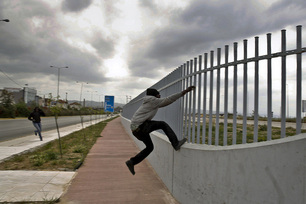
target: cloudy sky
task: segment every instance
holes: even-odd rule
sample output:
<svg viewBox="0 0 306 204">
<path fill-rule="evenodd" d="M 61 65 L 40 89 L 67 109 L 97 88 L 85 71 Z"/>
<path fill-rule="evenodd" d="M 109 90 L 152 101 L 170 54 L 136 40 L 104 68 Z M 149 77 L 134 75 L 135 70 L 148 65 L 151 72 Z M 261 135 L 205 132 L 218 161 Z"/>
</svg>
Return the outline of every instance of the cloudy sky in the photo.
<svg viewBox="0 0 306 204">
<path fill-rule="evenodd" d="M 117 103 L 125 103 L 127 94 L 133 98 L 185 62 L 199 55 L 227 44 L 231 45 L 236 41 L 241 44 L 243 39 L 252 39 L 256 36 L 264 36 L 269 32 L 279 34 L 281 29 L 285 28 L 292 31 L 294 36 L 295 27 L 299 25 L 306 26 L 306 0 L 300 0 L 194 0 L 190 1 L 180 0 L 119 0 L 115 1 L 99 0 L 0 0 L 0 19 L 9 19 L 10 23 L 0 22 L 0 84 L 0 88 L 7 87 L 23 87 L 27 84 L 37 89 L 40 96 L 51 94 L 56 98 L 57 88 L 58 70 L 49 66 L 70 67 L 60 71 L 60 97 L 65 99 L 65 93 L 68 92 L 68 99 L 80 99 L 81 82 L 83 85 L 83 97 L 97 101 L 105 95 L 114 95 Z M 304 28 L 303 37 L 306 41 Z"/>
</svg>

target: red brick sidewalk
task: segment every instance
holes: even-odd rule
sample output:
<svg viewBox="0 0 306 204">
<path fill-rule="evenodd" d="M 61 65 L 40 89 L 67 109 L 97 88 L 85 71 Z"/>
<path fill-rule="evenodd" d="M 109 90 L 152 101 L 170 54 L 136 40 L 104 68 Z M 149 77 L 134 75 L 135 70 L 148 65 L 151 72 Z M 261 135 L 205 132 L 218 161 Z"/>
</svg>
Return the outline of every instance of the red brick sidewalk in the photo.
<svg viewBox="0 0 306 204">
<path fill-rule="evenodd" d="M 93 147 L 87 157 L 83 165 L 78 171 L 76 178 L 73 181 L 67 192 L 61 199 L 61 203 L 107 203 L 109 204 L 116 203 L 120 204 L 124 203 L 143 204 L 176 204 L 178 203 L 171 195 L 166 187 L 146 160 L 135 167 L 136 175 L 131 174 L 126 166 L 125 161 L 135 154 L 139 151 L 132 139 L 130 138 L 121 124 L 120 118 L 118 118 L 108 123 L 101 134 L 102 138 L 98 138 L 97 142 Z"/>
</svg>

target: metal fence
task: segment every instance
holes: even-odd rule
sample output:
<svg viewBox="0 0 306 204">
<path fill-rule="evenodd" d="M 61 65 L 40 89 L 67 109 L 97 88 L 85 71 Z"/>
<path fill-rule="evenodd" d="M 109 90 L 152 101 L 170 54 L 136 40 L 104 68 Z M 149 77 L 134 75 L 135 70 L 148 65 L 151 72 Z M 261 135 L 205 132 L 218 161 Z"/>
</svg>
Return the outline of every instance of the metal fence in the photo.
<svg viewBox="0 0 306 204">
<path fill-rule="evenodd" d="M 296 55 L 296 63 L 294 63 L 296 74 L 296 96 L 295 100 L 296 106 L 296 134 L 301 133 L 302 119 L 301 115 L 302 111 L 302 53 L 306 52 L 306 48 L 302 46 L 302 26 L 296 26 L 296 48 L 292 50 L 287 50 L 286 45 L 286 30 L 281 30 L 281 51 L 272 53 L 272 33 L 266 34 L 266 54 L 260 55 L 258 53 L 264 49 L 259 49 L 259 37 L 255 37 L 254 42 L 254 57 L 248 57 L 248 40 L 243 40 L 243 58 L 238 60 L 238 42 L 233 43 L 233 49 L 231 53 L 227 44 L 222 54 L 221 48 L 217 49 L 216 63 L 214 62 L 215 52 L 211 51 L 186 62 L 160 81 L 151 87 L 158 89 L 163 97 L 183 90 L 187 87 L 192 85 L 196 86 L 196 90 L 186 95 L 171 105 L 159 110 L 155 118 L 157 120 L 164 120 L 174 129 L 179 138 L 187 137 L 189 142 L 201 144 L 216 145 L 226 145 L 242 143 L 256 142 L 264 140 L 271 140 L 273 135 L 272 126 L 273 113 L 272 108 L 273 101 L 272 96 L 272 85 L 280 86 L 280 119 L 281 121 L 280 138 L 286 137 L 286 111 L 290 108 L 288 107 L 287 78 L 287 74 L 288 66 L 286 60 L 289 55 Z M 130 119 L 142 102 L 145 91 L 124 106 L 122 116 L 126 118 Z M 259 124 L 259 104 L 266 107 L 266 121 L 264 126 Z M 264 104 L 260 101 L 259 90 L 263 85 L 260 81 L 260 79 L 264 73 L 266 81 L 265 88 L 265 100 Z M 249 113 L 249 94 L 251 88 L 253 95 L 253 112 L 251 117 Z M 264 139 L 258 138 L 259 130 L 263 129 L 267 132 Z M 273 57 L 281 59 L 281 64 L 275 66 L 272 61 Z M 275 83 L 274 77 L 275 73 L 280 73 L 281 79 Z M 288 68 L 293 69 L 291 63 Z M 237 84 L 239 79 L 242 84 Z M 253 82 L 252 88 L 249 81 Z M 238 112 L 238 106 L 241 111 L 241 113 Z M 255 70 L 251 74 L 250 70 Z M 241 100 L 237 97 L 241 95 Z M 229 62 L 230 57 L 233 61 Z"/>
</svg>

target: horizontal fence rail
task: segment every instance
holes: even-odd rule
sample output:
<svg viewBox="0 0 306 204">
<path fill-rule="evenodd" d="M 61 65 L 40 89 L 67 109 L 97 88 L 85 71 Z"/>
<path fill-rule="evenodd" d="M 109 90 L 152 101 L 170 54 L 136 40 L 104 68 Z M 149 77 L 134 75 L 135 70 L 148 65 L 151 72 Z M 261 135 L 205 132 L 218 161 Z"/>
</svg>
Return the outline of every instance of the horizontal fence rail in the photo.
<svg viewBox="0 0 306 204">
<path fill-rule="evenodd" d="M 248 47 L 248 40 L 243 40 L 243 59 L 238 59 L 238 42 L 233 43 L 233 49 L 230 53 L 230 47 L 226 44 L 223 54 L 221 48 L 218 47 L 215 60 L 215 52 L 205 53 L 186 62 L 154 85 L 151 87 L 158 89 L 163 97 L 179 92 L 185 89 L 189 86 L 196 86 L 195 90 L 186 95 L 175 103 L 160 110 L 156 116 L 156 120 L 166 120 L 175 131 L 179 138 L 187 137 L 188 142 L 200 144 L 217 145 L 227 145 L 272 140 L 274 135 L 272 127 L 273 111 L 273 87 L 275 83 L 274 79 L 275 71 L 281 75 L 281 79 L 277 86 L 280 87 L 280 119 L 281 119 L 280 138 L 286 137 L 286 111 L 288 111 L 288 105 L 287 70 L 287 57 L 294 54 L 296 57 L 295 69 L 296 73 L 296 96 L 295 100 L 296 110 L 296 135 L 302 132 L 302 54 L 306 51 L 306 47 L 302 47 L 302 26 L 296 26 L 296 49 L 292 50 L 286 50 L 286 30 L 281 30 L 281 51 L 272 53 L 272 33 L 266 34 L 266 54 L 259 56 L 260 49 L 259 45 L 259 37 L 255 37 L 254 42 L 254 57 L 248 57 L 249 48 Z M 142 103 L 142 99 L 145 95 L 145 91 L 124 106 L 122 116 L 126 118 L 131 119 L 134 113 Z M 259 91 L 264 85 L 259 81 L 263 74 L 266 76 L 265 93 L 265 104 L 267 117 L 264 125 L 259 125 L 259 107 L 264 104 L 260 99 Z M 250 125 L 249 102 L 249 93 L 251 88 L 253 93 L 253 111 Z M 273 65 L 273 59 L 281 59 L 280 67 Z M 265 138 L 259 137 L 259 133 L 263 128 L 266 133 Z M 238 113 L 238 109 L 242 110 L 241 114 Z M 293 69 L 292 64 L 288 68 Z M 231 56 L 233 60 L 229 62 Z M 252 130 L 248 130 L 251 125 Z M 250 82 L 253 82 L 252 88 Z M 240 95 L 242 99 L 237 98 Z"/>
</svg>

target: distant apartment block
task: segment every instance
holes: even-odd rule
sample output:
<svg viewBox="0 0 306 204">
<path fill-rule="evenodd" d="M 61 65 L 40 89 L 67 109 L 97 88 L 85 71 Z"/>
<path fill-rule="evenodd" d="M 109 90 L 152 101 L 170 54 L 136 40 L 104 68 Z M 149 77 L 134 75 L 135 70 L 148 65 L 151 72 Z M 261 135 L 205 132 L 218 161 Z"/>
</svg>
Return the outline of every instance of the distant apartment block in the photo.
<svg viewBox="0 0 306 204">
<path fill-rule="evenodd" d="M 38 99 L 39 101 L 37 94 L 37 90 L 34 88 L 27 87 L 21 88 L 15 88 L 5 87 L 4 90 L 7 90 L 10 94 L 11 92 L 14 103 L 18 103 L 22 101 L 28 104 L 32 102 L 38 103 Z M 1 91 L 2 93 L 2 90 Z"/>
</svg>

